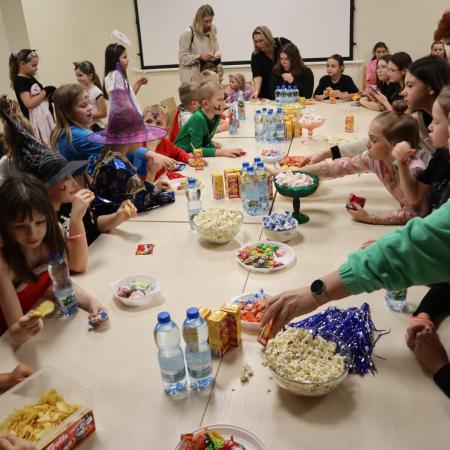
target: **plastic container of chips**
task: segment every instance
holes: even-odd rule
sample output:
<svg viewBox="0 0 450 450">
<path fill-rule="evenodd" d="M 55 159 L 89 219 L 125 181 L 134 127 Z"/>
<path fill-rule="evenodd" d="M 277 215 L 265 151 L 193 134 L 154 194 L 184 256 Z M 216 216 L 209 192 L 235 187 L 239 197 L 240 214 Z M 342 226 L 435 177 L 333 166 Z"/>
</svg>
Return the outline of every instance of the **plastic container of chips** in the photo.
<svg viewBox="0 0 450 450">
<path fill-rule="evenodd" d="M 58 425 L 41 436 L 34 444 L 38 450 L 46 449 L 51 445 L 52 450 L 71 449 L 81 442 L 95 430 L 95 423 L 93 413 L 94 400 L 92 393 L 53 367 L 45 367 L 24 380 L 0 396 L 0 425 L 16 410 L 36 404 L 47 391 L 56 390 L 68 404 L 76 404 L 79 408 Z"/>
</svg>

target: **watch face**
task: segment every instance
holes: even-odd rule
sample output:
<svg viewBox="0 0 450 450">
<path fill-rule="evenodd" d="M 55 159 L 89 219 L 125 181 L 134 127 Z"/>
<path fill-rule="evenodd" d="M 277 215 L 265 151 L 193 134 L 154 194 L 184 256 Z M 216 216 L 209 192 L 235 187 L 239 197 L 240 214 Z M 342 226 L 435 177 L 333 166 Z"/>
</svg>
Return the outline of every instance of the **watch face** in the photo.
<svg viewBox="0 0 450 450">
<path fill-rule="evenodd" d="M 322 295 L 324 291 L 324 284 L 322 280 L 318 279 L 311 284 L 311 290 L 313 294 L 318 295 Z"/>
</svg>

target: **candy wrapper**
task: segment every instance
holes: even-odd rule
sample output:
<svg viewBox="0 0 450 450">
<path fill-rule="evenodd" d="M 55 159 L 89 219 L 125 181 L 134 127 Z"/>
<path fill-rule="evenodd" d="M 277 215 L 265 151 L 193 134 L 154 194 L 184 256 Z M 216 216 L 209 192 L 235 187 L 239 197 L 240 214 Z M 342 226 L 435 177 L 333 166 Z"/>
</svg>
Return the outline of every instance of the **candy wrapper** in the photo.
<svg viewBox="0 0 450 450">
<path fill-rule="evenodd" d="M 316 314 L 298 322 L 289 324 L 292 327 L 299 327 L 312 330 L 313 335 L 324 335 L 329 339 L 330 334 L 335 336 L 345 342 L 352 355 L 352 361 L 350 367 L 350 372 L 365 376 L 369 371 L 373 374 L 377 371 L 372 356 L 374 347 L 379 338 L 385 334 L 389 333 L 389 331 L 379 330 L 375 327 L 371 319 L 370 308 L 367 303 L 363 303 L 360 308 L 354 307 L 346 309 L 341 309 L 334 307 L 330 307 L 324 311 Z"/>
<path fill-rule="evenodd" d="M 353 205 L 352 206 L 353 203 L 357 204 L 362 207 L 363 209 L 366 201 L 367 200 L 363 197 L 361 197 L 354 195 L 356 194 L 350 194 L 347 201 L 346 208 L 354 210 L 355 209 Z"/>
<path fill-rule="evenodd" d="M 109 315 L 107 311 L 103 310 L 99 310 L 99 313 L 88 320 L 88 324 L 91 328 L 95 328 L 102 325 L 106 324 L 106 322 L 109 318 Z"/>
<path fill-rule="evenodd" d="M 263 224 L 266 229 L 273 231 L 285 231 L 290 230 L 297 227 L 298 223 L 297 220 L 292 217 L 292 212 L 286 211 L 283 213 L 274 213 L 269 216 L 263 216 Z"/>
<path fill-rule="evenodd" d="M 155 244 L 148 243 L 146 244 L 138 244 L 135 255 L 147 255 L 152 254 L 155 246 Z"/>
</svg>

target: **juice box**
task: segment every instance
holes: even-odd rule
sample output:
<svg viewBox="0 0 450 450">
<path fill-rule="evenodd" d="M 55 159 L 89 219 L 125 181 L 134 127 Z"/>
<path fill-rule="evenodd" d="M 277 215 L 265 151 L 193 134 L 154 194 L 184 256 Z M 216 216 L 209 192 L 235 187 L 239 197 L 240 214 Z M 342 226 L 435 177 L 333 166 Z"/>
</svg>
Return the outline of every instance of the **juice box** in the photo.
<svg viewBox="0 0 450 450">
<path fill-rule="evenodd" d="M 231 173 L 227 173 L 225 179 L 225 183 L 227 187 L 228 196 L 230 199 L 235 198 L 240 198 L 240 173 L 238 172 L 233 172 Z"/>
<path fill-rule="evenodd" d="M 196 149 L 194 149 L 193 152 L 194 164 L 195 170 L 203 170 L 204 166 L 203 155 L 201 147 Z"/>
<path fill-rule="evenodd" d="M 271 174 L 268 174 L 268 179 L 267 177 L 268 185 L 268 190 L 269 200 L 273 200 L 274 196 L 273 177 Z"/>
<path fill-rule="evenodd" d="M 241 306 L 238 304 L 224 304 L 219 309 L 227 314 L 227 324 L 228 328 L 229 340 L 230 345 L 236 347 L 240 345 L 241 341 Z"/>
<path fill-rule="evenodd" d="M 225 195 L 228 196 L 227 176 L 227 174 L 239 172 L 237 173 L 240 173 L 240 169 L 238 168 L 230 168 L 224 170 L 224 177 L 225 191 Z"/>
<path fill-rule="evenodd" d="M 302 136 L 302 129 L 301 124 L 299 120 L 297 120 L 293 122 L 294 126 L 294 134 L 293 132 L 294 137 L 298 137 Z"/>
<path fill-rule="evenodd" d="M 200 307 L 199 309 L 199 313 L 202 318 L 206 321 L 209 316 L 211 313 L 212 312 L 211 309 L 204 307 Z"/>
<path fill-rule="evenodd" d="M 293 133 L 293 123 L 291 120 L 287 120 L 286 122 L 285 120 L 285 139 L 288 140 L 292 139 Z"/>
<path fill-rule="evenodd" d="M 329 92 L 329 100 L 330 104 L 335 104 L 336 102 L 336 92 L 332 89 L 330 89 Z"/>
<path fill-rule="evenodd" d="M 354 114 L 349 113 L 351 114 L 347 114 L 345 118 L 345 132 L 350 133 L 351 133 L 354 131 L 354 127 L 355 119 Z"/>
<path fill-rule="evenodd" d="M 211 351 L 214 356 L 221 357 L 228 351 L 229 347 L 229 343 L 228 324 L 227 313 L 218 310 L 211 313 L 206 321 L 208 326 L 209 338 L 209 343 Z"/>
<path fill-rule="evenodd" d="M 213 173 L 212 176 L 212 180 L 213 192 L 214 198 L 220 200 L 220 199 L 224 199 L 225 196 L 224 181 L 223 177 L 221 173 Z"/>
</svg>

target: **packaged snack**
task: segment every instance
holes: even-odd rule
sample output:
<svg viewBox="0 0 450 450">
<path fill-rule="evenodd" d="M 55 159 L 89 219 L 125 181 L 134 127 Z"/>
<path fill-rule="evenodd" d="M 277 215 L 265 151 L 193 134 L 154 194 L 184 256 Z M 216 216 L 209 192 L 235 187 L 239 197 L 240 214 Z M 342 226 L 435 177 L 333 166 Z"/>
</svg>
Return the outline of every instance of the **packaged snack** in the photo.
<svg viewBox="0 0 450 450">
<path fill-rule="evenodd" d="M 209 316 L 212 312 L 211 309 L 204 307 L 200 307 L 199 309 L 199 313 L 202 318 L 206 321 Z"/>
<path fill-rule="evenodd" d="M 354 127 L 355 119 L 354 114 L 350 113 L 346 115 L 345 120 L 345 132 L 350 133 L 351 133 L 354 131 Z"/>
<path fill-rule="evenodd" d="M 226 174 L 225 183 L 227 187 L 228 195 L 229 199 L 236 198 L 240 198 L 240 174 L 239 172 L 235 172 L 233 173 L 228 173 Z"/>
<path fill-rule="evenodd" d="M 288 140 L 292 139 L 293 133 L 293 124 L 291 120 L 286 120 L 285 123 L 285 139 Z"/>
<path fill-rule="evenodd" d="M 135 255 L 145 255 L 152 254 L 155 244 L 148 243 L 146 244 L 138 244 Z"/>
<path fill-rule="evenodd" d="M 266 348 L 268 342 L 271 338 L 272 337 L 273 317 L 261 330 L 258 336 L 257 341 Z"/>
<path fill-rule="evenodd" d="M 330 104 L 335 104 L 336 102 L 336 94 L 335 90 L 331 89 L 329 89 L 329 100 Z"/>
<path fill-rule="evenodd" d="M 228 329 L 229 341 L 230 345 L 236 347 L 241 343 L 241 309 L 240 305 L 236 304 L 224 304 L 219 309 L 227 314 L 227 325 Z"/>
<path fill-rule="evenodd" d="M 203 156 L 202 149 L 200 148 L 193 150 L 194 164 L 195 170 L 203 170 L 204 166 Z"/>
<path fill-rule="evenodd" d="M 302 128 L 301 124 L 299 120 L 296 120 L 292 123 L 294 123 L 294 137 L 298 137 L 302 136 Z"/>
<path fill-rule="evenodd" d="M 361 208 L 365 208 L 364 207 L 366 200 L 364 197 L 360 197 L 355 195 L 356 194 L 350 194 L 347 201 L 346 208 L 349 209 L 355 210 L 354 206 L 351 204 L 355 203 L 361 206 Z"/>
<path fill-rule="evenodd" d="M 273 176 L 270 174 L 268 174 L 268 179 L 267 177 L 268 185 L 268 190 L 269 200 L 273 200 L 274 196 L 273 181 Z"/>
<path fill-rule="evenodd" d="M 212 355 L 216 356 L 221 358 L 227 352 L 229 348 L 229 338 L 227 322 L 227 313 L 220 311 L 215 311 L 210 314 L 206 321 L 208 326 L 209 336 L 209 343 L 211 350 Z"/>
<path fill-rule="evenodd" d="M 224 199 L 225 196 L 224 181 L 223 177 L 221 173 L 213 173 L 212 176 L 212 182 L 214 198 L 220 200 L 220 199 Z"/>
</svg>

